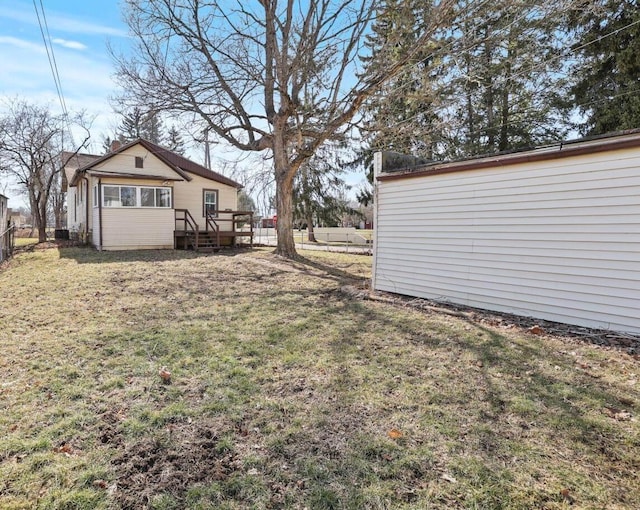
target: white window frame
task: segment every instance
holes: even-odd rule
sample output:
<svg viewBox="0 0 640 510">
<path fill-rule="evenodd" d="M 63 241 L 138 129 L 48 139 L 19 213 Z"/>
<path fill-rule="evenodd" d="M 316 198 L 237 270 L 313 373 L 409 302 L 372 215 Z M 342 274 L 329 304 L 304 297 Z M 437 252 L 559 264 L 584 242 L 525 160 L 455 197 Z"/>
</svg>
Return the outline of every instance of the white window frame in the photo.
<svg viewBox="0 0 640 510">
<path fill-rule="evenodd" d="M 219 205 L 219 189 L 203 189 L 203 217 L 207 216 L 208 205 L 214 205 L 214 209 L 210 214 L 214 217 L 218 217 Z M 215 202 L 209 202 L 208 204 L 206 200 L 209 193 L 213 194 L 215 197 Z"/>
<path fill-rule="evenodd" d="M 157 186 L 146 186 L 142 185 L 134 186 L 128 185 L 102 184 L 102 192 L 101 196 L 102 202 L 102 207 L 107 208 L 124 208 L 129 209 L 133 208 L 154 209 L 171 209 L 173 201 L 173 187 Z M 122 205 L 122 188 L 135 189 L 135 205 Z M 107 204 L 105 192 L 106 188 L 118 188 L 119 192 L 119 202 L 114 205 Z M 148 205 L 144 206 L 142 205 L 141 192 L 142 189 L 153 189 L 154 205 L 152 206 Z M 158 201 L 158 190 L 169 190 L 169 196 L 168 205 L 157 205 Z"/>
<path fill-rule="evenodd" d="M 139 186 L 138 188 L 139 198 L 138 202 L 140 207 L 145 208 L 160 208 L 164 209 L 171 208 L 172 200 L 172 187 L 146 186 Z M 143 205 L 142 200 L 142 189 L 149 190 L 154 190 L 152 195 L 154 200 L 154 205 Z M 168 205 L 158 205 L 158 192 L 164 190 L 169 191 Z"/>
</svg>

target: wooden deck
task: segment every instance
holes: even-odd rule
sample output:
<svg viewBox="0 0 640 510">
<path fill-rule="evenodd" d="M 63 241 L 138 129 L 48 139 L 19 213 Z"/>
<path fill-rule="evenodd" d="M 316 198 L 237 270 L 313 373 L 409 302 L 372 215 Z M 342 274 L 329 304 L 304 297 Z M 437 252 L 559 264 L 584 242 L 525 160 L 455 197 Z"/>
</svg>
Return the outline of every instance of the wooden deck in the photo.
<svg viewBox="0 0 640 510">
<path fill-rule="evenodd" d="M 187 209 L 175 209 L 175 216 L 174 245 L 175 249 L 192 249 L 196 251 L 218 251 L 224 246 L 237 246 L 240 240 L 248 239 L 249 245 L 253 248 L 253 211 L 221 211 L 215 214 L 208 214 L 205 220 L 206 228 L 201 228 Z M 249 231 L 244 228 L 245 224 L 249 225 Z"/>
</svg>

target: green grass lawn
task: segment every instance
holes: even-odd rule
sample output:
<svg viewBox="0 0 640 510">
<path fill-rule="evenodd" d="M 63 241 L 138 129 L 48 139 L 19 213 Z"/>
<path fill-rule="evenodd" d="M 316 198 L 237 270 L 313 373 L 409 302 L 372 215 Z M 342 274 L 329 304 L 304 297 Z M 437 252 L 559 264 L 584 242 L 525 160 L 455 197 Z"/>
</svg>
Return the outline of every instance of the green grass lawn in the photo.
<svg viewBox="0 0 640 510">
<path fill-rule="evenodd" d="M 518 329 L 382 301 L 360 300 L 343 290 L 345 285 L 366 288 L 371 257 L 304 251 L 304 261 L 292 263 L 274 256 L 266 249 L 204 256 L 172 251 L 101 253 L 79 247 L 21 253 L 0 274 L 0 509 L 276 509 L 605 509 L 640 509 L 640 372 L 638 360 L 622 351 L 566 339 L 532 335 Z M 163 368 L 172 374 L 167 382 L 158 373 Z"/>
</svg>

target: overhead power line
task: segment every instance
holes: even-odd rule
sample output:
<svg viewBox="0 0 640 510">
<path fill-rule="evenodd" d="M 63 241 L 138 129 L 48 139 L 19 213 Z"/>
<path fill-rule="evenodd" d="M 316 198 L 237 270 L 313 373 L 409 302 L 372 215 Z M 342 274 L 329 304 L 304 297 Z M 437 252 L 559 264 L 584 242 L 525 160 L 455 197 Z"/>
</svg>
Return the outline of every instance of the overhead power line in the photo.
<svg viewBox="0 0 640 510">
<path fill-rule="evenodd" d="M 33 3 L 46 52 L 60 104 L 64 115 L 67 116 L 67 109 L 63 94 L 56 60 L 49 32 L 42 0 L 40 0 L 40 6 L 42 14 L 42 19 L 36 0 L 33 0 Z"/>
</svg>

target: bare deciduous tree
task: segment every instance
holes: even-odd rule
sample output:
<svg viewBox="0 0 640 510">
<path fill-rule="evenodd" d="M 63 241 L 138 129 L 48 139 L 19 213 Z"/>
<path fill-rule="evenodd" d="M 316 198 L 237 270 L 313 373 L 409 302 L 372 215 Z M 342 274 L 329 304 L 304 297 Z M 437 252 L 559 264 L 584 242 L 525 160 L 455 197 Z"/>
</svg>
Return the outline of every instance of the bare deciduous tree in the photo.
<svg viewBox="0 0 640 510">
<path fill-rule="evenodd" d="M 114 54 L 121 83 L 133 105 L 144 101 L 150 109 L 194 114 L 214 135 L 242 151 L 271 151 L 276 189 L 278 245 L 276 252 L 282 256 L 296 257 L 293 236 L 293 182 L 297 171 L 325 141 L 335 138 L 347 129 L 365 100 L 415 58 L 416 50 L 428 42 L 450 15 L 451 0 L 426 2 L 430 13 L 428 25 L 411 46 L 401 47 L 390 37 L 389 44 L 395 54 L 402 52 L 402 57 L 386 62 L 383 53 L 379 62 L 368 61 L 364 69 L 361 64 L 368 51 L 363 46 L 363 38 L 384 3 L 377 0 L 310 0 L 306 2 L 269 0 L 239 0 L 228 2 L 197 0 L 126 0 L 126 21 L 137 43 L 131 58 Z"/>
<path fill-rule="evenodd" d="M 50 209 L 52 196 L 60 193 L 61 177 L 65 162 L 60 160 L 60 155 L 64 149 L 69 150 L 68 124 L 62 115 L 54 115 L 47 108 L 16 99 L 8 104 L 4 113 L 0 120 L 0 172 L 12 176 L 24 189 L 28 197 L 33 223 L 38 230 L 39 242 L 46 241 L 47 216 Z M 86 136 L 81 144 L 67 154 L 75 155 L 89 140 L 88 131 L 85 127 Z M 79 116 L 79 126 L 83 124 Z M 57 196 L 58 206 L 61 197 Z"/>
</svg>

